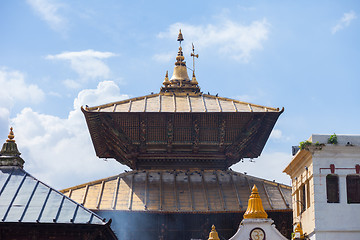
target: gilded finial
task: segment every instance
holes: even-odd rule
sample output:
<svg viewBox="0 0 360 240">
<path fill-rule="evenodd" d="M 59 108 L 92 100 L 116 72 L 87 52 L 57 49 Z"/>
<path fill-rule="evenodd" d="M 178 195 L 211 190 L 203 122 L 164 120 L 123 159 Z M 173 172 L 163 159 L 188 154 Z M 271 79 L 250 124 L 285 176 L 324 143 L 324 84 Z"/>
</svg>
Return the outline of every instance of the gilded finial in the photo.
<svg viewBox="0 0 360 240">
<path fill-rule="evenodd" d="M 179 40 L 181 46 L 181 41 L 185 40 L 183 38 L 182 32 L 181 34 L 181 29 L 179 29 L 179 32 L 177 40 L 178 42 Z"/>
<path fill-rule="evenodd" d="M 165 86 L 170 84 L 170 82 L 168 76 L 168 71 L 166 71 L 165 79 L 164 79 L 163 83 Z"/>
<path fill-rule="evenodd" d="M 8 136 L 8 140 L 7 138 L 6 142 L 15 142 L 14 137 L 13 129 L 14 128 L 10 127 L 10 132 Z"/>
<path fill-rule="evenodd" d="M 190 82 L 194 85 L 197 85 L 198 83 L 196 79 L 195 72 L 194 70 L 193 72 L 192 81 Z"/>
<path fill-rule="evenodd" d="M 268 216 L 263 207 L 261 199 L 257 188 L 255 184 L 254 184 L 249 200 L 247 209 L 244 215 L 244 219 L 255 218 L 267 218 Z"/>
<path fill-rule="evenodd" d="M 209 235 L 209 236 L 208 240 L 220 240 L 217 232 L 214 225 L 212 225 L 212 229 Z"/>
</svg>

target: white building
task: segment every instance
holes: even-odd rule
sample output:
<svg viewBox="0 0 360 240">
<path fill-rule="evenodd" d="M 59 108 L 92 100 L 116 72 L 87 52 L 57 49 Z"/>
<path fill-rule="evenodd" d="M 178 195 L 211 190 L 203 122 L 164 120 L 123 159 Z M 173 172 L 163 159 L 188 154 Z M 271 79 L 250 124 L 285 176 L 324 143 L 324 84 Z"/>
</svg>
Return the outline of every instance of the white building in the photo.
<svg viewBox="0 0 360 240">
<path fill-rule="evenodd" d="M 360 239 L 360 135 L 312 135 L 308 141 L 303 145 L 303 150 L 298 151 L 284 171 L 292 178 L 293 218 L 294 224 L 300 222 L 303 230 L 310 239 L 323 240 L 330 240 L 335 239 L 350 240 Z M 330 140 L 334 143 L 328 143 L 330 138 Z"/>
</svg>

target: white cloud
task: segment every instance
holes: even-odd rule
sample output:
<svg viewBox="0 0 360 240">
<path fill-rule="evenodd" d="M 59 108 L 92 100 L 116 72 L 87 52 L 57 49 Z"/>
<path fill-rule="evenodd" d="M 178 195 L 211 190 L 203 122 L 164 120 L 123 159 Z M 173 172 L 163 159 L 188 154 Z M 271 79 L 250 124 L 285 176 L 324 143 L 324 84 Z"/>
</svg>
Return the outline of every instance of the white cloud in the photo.
<svg viewBox="0 0 360 240">
<path fill-rule="evenodd" d="M 343 17 L 339 20 L 335 26 L 331 29 L 331 33 L 334 34 L 340 30 L 341 30 L 346 27 L 349 26 L 352 21 L 357 18 L 357 16 L 354 11 L 351 11 L 347 13 L 344 13 Z"/>
<path fill-rule="evenodd" d="M 263 153 L 260 157 L 255 159 L 251 162 L 245 159 L 244 162 L 240 162 L 236 164 L 231 167 L 234 171 L 245 172 L 250 175 L 257 177 L 263 178 L 269 180 L 274 180 L 277 182 L 283 183 L 291 186 L 291 181 L 289 176 L 282 172 L 285 168 L 291 161 L 292 157 L 290 153 L 278 152 L 271 153 Z M 273 177 L 276 176 L 276 178 Z"/>
<path fill-rule="evenodd" d="M 59 13 L 59 9 L 63 7 L 64 6 L 60 4 L 54 0 L 27 0 L 27 2 L 40 17 L 54 30 L 60 32 L 65 33 L 66 29 L 67 22 Z"/>
<path fill-rule="evenodd" d="M 57 188 L 63 188 L 108 176 L 117 174 L 123 171 L 125 167 L 114 160 L 106 161 L 101 160 L 96 157 L 86 124 L 85 119 L 79 107 L 85 104 L 92 105 L 121 100 L 129 97 L 120 93 L 120 88 L 113 82 L 110 81 L 100 82 L 96 89 L 86 89 L 79 92 L 78 96 L 74 101 L 74 108 L 65 119 L 50 115 L 38 113 L 29 108 L 23 109 L 15 118 L 11 119 L 14 127 L 16 141 L 25 161 L 25 169 L 36 177 L 49 184 Z"/>
<path fill-rule="evenodd" d="M 81 82 L 85 82 L 91 79 L 108 79 L 111 73 L 109 67 L 101 60 L 112 57 L 117 55 L 110 52 L 105 52 L 95 51 L 90 49 L 86 50 L 77 52 L 65 52 L 55 55 L 50 55 L 46 56 L 47 59 L 56 60 L 61 60 L 70 61 L 70 65 L 73 70 L 79 75 L 79 79 Z M 73 80 L 64 80 L 64 85 L 70 88 L 77 88 L 81 86 L 77 81 Z"/>
<path fill-rule="evenodd" d="M 270 139 L 281 139 L 283 137 L 282 132 L 281 130 L 277 129 L 273 129 L 270 135 Z"/>
<path fill-rule="evenodd" d="M 25 82 L 25 78 L 24 74 L 18 71 L 12 71 L 7 69 L 3 67 L 4 68 L 0 68 L 0 107 L 7 108 L 12 107 L 15 103 L 17 101 L 33 103 L 38 103 L 43 100 L 45 95 L 43 91 L 36 85 L 32 84 L 28 84 Z"/>
<path fill-rule="evenodd" d="M 188 39 L 186 47 L 190 49 L 191 42 L 196 43 L 196 48 L 202 49 L 207 48 L 218 49 L 218 53 L 224 56 L 228 56 L 237 60 L 244 62 L 248 62 L 250 59 L 253 51 L 260 50 L 263 48 L 263 42 L 268 39 L 270 25 L 266 19 L 255 21 L 248 25 L 246 25 L 225 19 L 216 24 L 200 25 L 193 25 L 182 23 L 177 23 L 170 25 L 167 31 L 158 34 L 158 38 L 169 38 L 174 39 L 181 27 L 184 38 Z"/>
</svg>

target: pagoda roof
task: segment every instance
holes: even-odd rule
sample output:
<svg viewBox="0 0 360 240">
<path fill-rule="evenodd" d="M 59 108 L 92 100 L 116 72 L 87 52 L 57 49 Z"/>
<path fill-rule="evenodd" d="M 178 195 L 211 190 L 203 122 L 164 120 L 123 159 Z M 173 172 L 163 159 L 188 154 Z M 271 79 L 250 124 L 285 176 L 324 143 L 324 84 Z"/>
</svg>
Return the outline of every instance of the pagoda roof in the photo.
<svg viewBox="0 0 360 240">
<path fill-rule="evenodd" d="M 106 224 L 105 220 L 78 203 L 40 181 L 35 178 L 21 168 L 15 167 L 0 167 L 0 214 L 1 222 L 12 223 L 10 222 L 20 223 L 48 223 L 53 224 L 57 223 L 78 224 L 89 224 L 104 225 Z"/>
<path fill-rule="evenodd" d="M 191 170 L 185 171 L 152 170 L 138 171 L 140 170 L 127 172 L 114 176 L 61 190 L 62 193 L 80 203 L 89 209 L 100 210 L 138 211 L 142 212 L 185 213 L 245 212 L 247 208 L 248 202 L 252 187 L 255 183 L 258 188 L 265 211 L 291 211 L 291 187 L 274 182 L 240 173 L 230 170 Z"/>
<path fill-rule="evenodd" d="M 178 38 L 180 44 L 172 77 L 170 79 L 167 72 L 159 93 L 129 99 L 91 107 L 82 107 L 97 156 L 103 158 L 113 158 L 133 169 L 187 169 L 200 167 L 204 169 L 220 169 L 224 170 L 244 158 L 255 158 L 260 155 L 271 132 L 278 118 L 284 109 L 268 107 L 222 97 L 201 92 L 195 73 L 195 64 L 192 70 L 192 79 L 188 76 L 186 63 L 182 50 L 181 43 L 184 39 L 180 30 Z M 191 55 L 194 59 L 198 57 L 193 47 Z"/>
<path fill-rule="evenodd" d="M 92 107 L 85 107 L 84 112 L 158 112 L 280 112 L 279 108 L 275 108 L 263 106 L 241 101 L 207 94 L 200 94 L 195 96 L 174 94 L 172 95 L 166 95 L 162 93 L 148 95 L 110 103 Z"/>
</svg>

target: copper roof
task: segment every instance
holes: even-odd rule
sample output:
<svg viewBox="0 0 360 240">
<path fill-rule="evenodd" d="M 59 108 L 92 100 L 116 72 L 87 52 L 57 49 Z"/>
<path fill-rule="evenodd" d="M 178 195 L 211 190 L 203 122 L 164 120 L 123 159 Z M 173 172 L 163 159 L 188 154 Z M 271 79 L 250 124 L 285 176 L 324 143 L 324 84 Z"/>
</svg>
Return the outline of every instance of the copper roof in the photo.
<svg viewBox="0 0 360 240">
<path fill-rule="evenodd" d="M 82 204 L 89 209 L 98 210 L 146 211 L 151 212 L 244 212 L 247 207 L 249 197 L 251 193 L 251 188 L 255 183 L 258 187 L 259 191 L 264 207 L 265 211 L 279 211 L 283 210 L 291 211 L 291 187 L 229 170 L 224 171 L 218 170 L 199 170 L 179 171 L 157 170 L 149 170 L 145 171 L 134 171 L 123 173 L 119 175 L 80 185 L 65 189 L 60 192 Z"/>
<path fill-rule="evenodd" d="M 38 180 L 21 168 L 1 167 L 0 170 L 0 222 L 15 223 L 21 222 L 28 223 L 53 223 L 88 224 L 105 225 L 106 223 L 104 219 L 67 197 L 61 193 Z"/>
<path fill-rule="evenodd" d="M 93 107 L 86 107 L 85 112 L 280 112 L 279 108 L 273 108 L 249 103 L 227 98 L 204 94 L 196 95 L 198 96 L 178 95 L 164 95 L 160 93 L 143 96 Z"/>
</svg>

